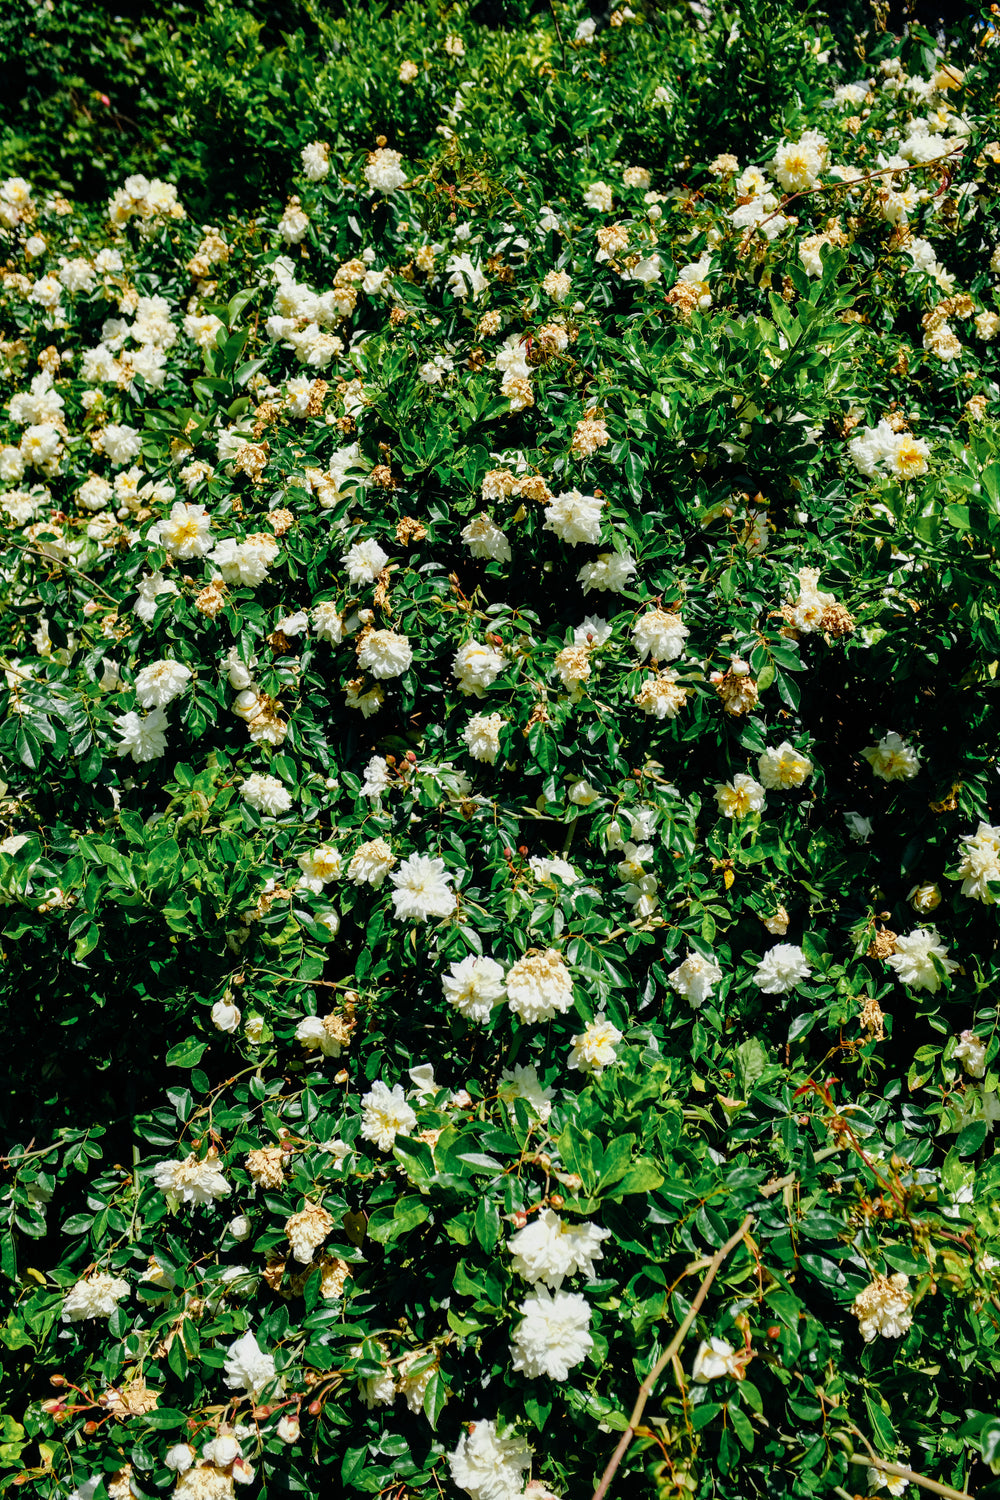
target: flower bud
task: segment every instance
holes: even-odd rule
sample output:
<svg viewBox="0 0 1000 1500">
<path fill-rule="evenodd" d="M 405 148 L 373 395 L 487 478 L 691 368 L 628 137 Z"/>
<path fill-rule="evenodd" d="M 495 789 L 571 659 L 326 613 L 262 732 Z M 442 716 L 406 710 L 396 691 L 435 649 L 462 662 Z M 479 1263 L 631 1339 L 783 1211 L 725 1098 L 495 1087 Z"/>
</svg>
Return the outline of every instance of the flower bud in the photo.
<svg viewBox="0 0 1000 1500">
<path fill-rule="evenodd" d="M 930 882 L 916 885 L 910 891 L 907 899 L 915 912 L 922 915 L 931 913 L 940 905 L 942 898 L 942 893 L 938 884 Z"/>
</svg>

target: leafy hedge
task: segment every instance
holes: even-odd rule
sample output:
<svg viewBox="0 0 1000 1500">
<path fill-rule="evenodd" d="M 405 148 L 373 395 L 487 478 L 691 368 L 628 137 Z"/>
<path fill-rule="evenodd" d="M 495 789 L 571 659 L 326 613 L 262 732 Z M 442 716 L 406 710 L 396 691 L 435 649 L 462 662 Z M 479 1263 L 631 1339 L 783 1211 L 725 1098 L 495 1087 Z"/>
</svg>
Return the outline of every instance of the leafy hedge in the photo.
<svg viewBox="0 0 1000 1500">
<path fill-rule="evenodd" d="M 841 1496 L 936 1483 L 938 1495 L 999 1495 L 996 987 L 1000 836 L 996 783 L 1000 449 L 996 378 L 1000 55 L 990 21 L 946 55 L 926 32 L 871 34 L 861 61 L 787 7 L 763 2 L 741 19 L 618 9 L 603 30 L 561 5 L 505 29 L 401 8 L 335 50 L 303 87 L 304 111 L 273 85 L 274 135 L 254 67 L 209 134 L 178 108 L 180 184 L 133 174 L 88 208 L 17 175 L 0 184 L 2 279 L 0 876 L 7 1091 L 1 1250 L 5 1300 L 1 1484 L 53 1497 L 334 1493 L 459 1495 Z M 192 24 L 221 74 L 216 7 Z M 242 130 L 270 139 L 237 185 Z M 223 213 L 289 176 L 287 200 Z"/>
</svg>

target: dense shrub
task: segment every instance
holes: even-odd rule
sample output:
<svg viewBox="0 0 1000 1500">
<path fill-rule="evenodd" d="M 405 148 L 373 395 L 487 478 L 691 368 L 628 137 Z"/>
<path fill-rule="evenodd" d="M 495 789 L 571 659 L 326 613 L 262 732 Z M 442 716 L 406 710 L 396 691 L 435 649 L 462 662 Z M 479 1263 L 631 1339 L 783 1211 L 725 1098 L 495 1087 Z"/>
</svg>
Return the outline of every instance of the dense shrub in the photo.
<svg viewBox="0 0 1000 1500">
<path fill-rule="evenodd" d="M 371 21 L 299 7 L 226 9 L 160 12 L 121 55 L 124 78 L 155 57 L 169 107 L 100 204 L 69 202 L 46 169 L 0 182 L 2 233 L 0 888 L 8 1091 L 5 1095 L 3 1481 L 51 1497 L 265 1494 L 589 1495 L 611 1463 L 610 1493 L 680 1497 L 849 1496 L 929 1480 L 945 1495 L 999 1496 L 997 1159 L 998 613 L 999 51 L 983 27 L 947 53 L 922 30 L 868 35 L 862 60 L 788 7 L 760 0 L 741 16 L 617 10 L 599 32 L 579 9 L 518 10 L 503 26 L 401 6 Z"/>
</svg>

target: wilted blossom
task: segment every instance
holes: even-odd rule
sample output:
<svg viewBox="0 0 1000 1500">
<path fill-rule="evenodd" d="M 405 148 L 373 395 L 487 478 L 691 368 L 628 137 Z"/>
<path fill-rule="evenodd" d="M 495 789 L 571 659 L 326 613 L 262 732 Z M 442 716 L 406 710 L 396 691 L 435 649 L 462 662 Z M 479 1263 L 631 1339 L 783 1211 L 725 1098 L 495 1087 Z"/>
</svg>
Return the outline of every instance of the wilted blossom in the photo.
<svg viewBox="0 0 1000 1500">
<path fill-rule="evenodd" d="M 870 1342 L 880 1335 L 887 1338 L 901 1338 L 912 1324 L 912 1295 L 908 1288 L 908 1277 L 903 1273 L 896 1273 L 889 1276 L 876 1275 L 868 1287 L 858 1294 L 851 1309 L 859 1321 L 859 1329 L 865 1341 Z"/>
</svg>

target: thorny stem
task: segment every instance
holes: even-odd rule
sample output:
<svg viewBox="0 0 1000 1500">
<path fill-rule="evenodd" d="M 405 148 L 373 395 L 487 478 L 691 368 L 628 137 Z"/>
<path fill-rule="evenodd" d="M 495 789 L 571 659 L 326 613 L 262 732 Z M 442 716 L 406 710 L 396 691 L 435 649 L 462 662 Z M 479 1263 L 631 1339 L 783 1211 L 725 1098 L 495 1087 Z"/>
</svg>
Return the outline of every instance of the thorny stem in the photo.
<svg viewBox="0 0 1000 1500">
<path fill-rule="evenodd" d="M 924 163 L 914 163 L 906 167 L 898 168 L 879 168 L 872 172 L 856 178 L 839 180 L 831 184 L 823 184 L 813 188 L 801 190 L 785 198 L 773 212 L 753 227 L 758 228 L 784 212 L 786 208 L 799 199 L 817 194 L 844 189 L 851 189 L 881 177 L 901 176 L 914 171 L 931 167 L 950 160 L 961 154 L 962 147 L 958 147 L 948 153 Z"/>
<path fill-rule="evenodd" d="M 708 1269 L 687 1313 L 670 1344 L 643 1381 L 628 1424 L 593 1496 L 593 1500 L 603 1500 L 614 1476 L 634 1436 L 646 1404 L 662 1371 L 676 1356 L 702 1305 L 716 1275 L 724 1261 L 743 1239 L 753 1222 L 753 1216 L 748 1214 L 739 1228 L 717 1251 L 710 1261 Z M 953 1495 L 957 1492 L 944 1492 Z"/>
</svg>

